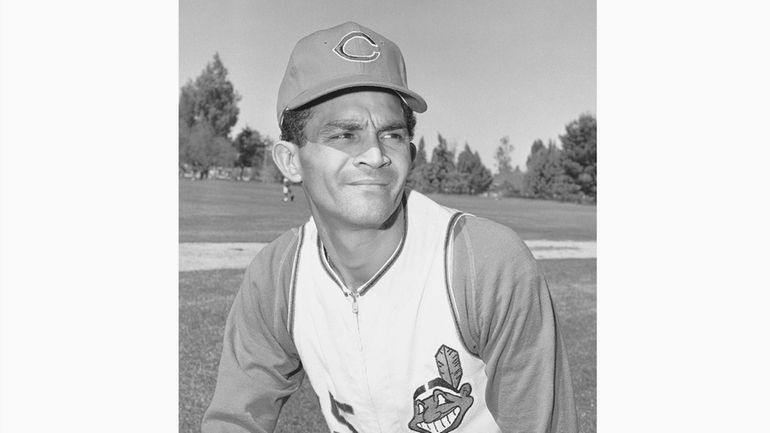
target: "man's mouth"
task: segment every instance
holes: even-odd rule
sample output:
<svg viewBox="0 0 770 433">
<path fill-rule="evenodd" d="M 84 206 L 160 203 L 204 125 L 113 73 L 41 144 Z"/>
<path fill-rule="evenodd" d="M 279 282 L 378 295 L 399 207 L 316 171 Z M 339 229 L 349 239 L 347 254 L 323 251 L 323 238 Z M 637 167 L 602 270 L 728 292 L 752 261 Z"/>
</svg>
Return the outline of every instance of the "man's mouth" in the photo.
<svg viewBox="0 0 770 433">
<path fill-rule="evenodd" d="M 390 184 L 387 180 L 373 179 L 361 179 L 363 180 L 358 180 L 348 183 L 352 186 L 365 187 L 374 187 L 372 188 L 380 187 L 384 187 Z"/>
<path fill-rule="evenodd" d="M 417 426 L 432 433 L 440 433 L 450 427 L 457 417 L 461 411 L 460 407 L 455 407 L 451 412 L 439 419 L 433 422 L 428 423 L 424 422 L 417 423 Z"/>
<path fill-rule="evenodd" d="M 356 185 L 371 185 L 369 184 L 383 185 L 389 183 L 389 181 L 385 179 L 360 179 L 350 182 L 351 184 Z"/>
</svg>

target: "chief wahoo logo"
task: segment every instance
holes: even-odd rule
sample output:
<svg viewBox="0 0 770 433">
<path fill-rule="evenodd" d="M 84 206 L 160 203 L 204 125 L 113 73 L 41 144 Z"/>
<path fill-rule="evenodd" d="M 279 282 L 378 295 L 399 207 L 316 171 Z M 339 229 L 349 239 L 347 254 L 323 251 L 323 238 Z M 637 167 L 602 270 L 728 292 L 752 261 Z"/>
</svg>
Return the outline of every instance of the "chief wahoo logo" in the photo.
<svg viewBox="0 0 770 433">
<path fill-rule="evenodd" d="M 470 394 L 472 390 L 470 382 L 460 385 L 463 373 L 458 352 L 445 345 L 441 345 L 435 357 L 437 367 L 440 376 L 417 388 L 414 393 L 413 400 L 413 418 L 409 421 L 408 426 L 411 430 L 422 433 L 448 433 L 459 427 L 466 413 L 473 403 L 474 399 Z"/>
</svg>

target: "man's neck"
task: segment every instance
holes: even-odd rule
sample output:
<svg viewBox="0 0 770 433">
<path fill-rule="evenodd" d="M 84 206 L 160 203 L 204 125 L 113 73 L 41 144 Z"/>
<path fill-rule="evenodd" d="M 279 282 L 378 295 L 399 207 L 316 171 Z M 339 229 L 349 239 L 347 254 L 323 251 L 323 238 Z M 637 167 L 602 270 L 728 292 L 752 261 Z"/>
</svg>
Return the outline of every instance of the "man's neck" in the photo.
<svg viewBox="0 0 770 433">
<path fill-rule="evenodd" d="M 404 235 L 405 225 L 403 205 L 394 213 L 394 222 L 377 229 L 370 229 L 352 230 L 348 228 L 331 227 L 317 221 L 319 235 L 326 251 L 329 262 L 342 279 L 348 289 L 355 291 L 374 276 L 390 258 L 398 247 Z"/>
</svg>

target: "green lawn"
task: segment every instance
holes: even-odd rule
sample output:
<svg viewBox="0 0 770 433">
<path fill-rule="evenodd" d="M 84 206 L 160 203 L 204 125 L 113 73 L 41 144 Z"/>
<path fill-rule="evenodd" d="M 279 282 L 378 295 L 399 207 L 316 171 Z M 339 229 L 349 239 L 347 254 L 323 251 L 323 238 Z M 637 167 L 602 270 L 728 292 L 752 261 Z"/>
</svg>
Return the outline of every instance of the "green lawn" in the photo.
<svg viewBox="0 0 770 433">
<path fill-rule="evenodd" d="M 265 184 L 253 182 L 237 182 L 217 180 L 195 181 L 179 179 L 179 242 L 269 242 L 288 229 L 303 224 L 310 215 L 301 186 L 294 186 L 295 202 L 286 204 L 281 201 L 282 193 L 280 184 Z M 439 203 L 494 220 L 512 228 L 524 239 L 577 240 L 596 240 L 596 207 L 592 206 L 537 200 L 506 198 L 499 200 L 488 198 L 453 195 L 430 195 Z"/>
<path fill-rule="evenodd" d="M 223 181 L 192 181 L 179 179 L 179 242 L 269 242 L 287 229 L 303 224 L 309 215 L 304 195 L 299 187 L 293 188 L 296 196 L 294 203 L 282 203 L 281 185 Z M 243 270 L 179 272 L 179 414 L 180 432 L 199 432 L 200 420 L 213 392 L 222 342 L 223 326 L 233 298 L 242 278 Z M 572 371 L 581 432 L 592 433 L 596 431 L 596 259 L 576 260 L 543 260 L 539 262 L 547 278 L 562 327 Z M 477 197 L 433 195 L 439 203 L 492 219 L 513 228 L 523 239 L 596 240 L 596 207 L 535 200 L 513 199 L 496 200 Z M 278 432 L 327 432 L 314 394 L 306 382 L 288 402 L 279 420 Z"/>
</svg>

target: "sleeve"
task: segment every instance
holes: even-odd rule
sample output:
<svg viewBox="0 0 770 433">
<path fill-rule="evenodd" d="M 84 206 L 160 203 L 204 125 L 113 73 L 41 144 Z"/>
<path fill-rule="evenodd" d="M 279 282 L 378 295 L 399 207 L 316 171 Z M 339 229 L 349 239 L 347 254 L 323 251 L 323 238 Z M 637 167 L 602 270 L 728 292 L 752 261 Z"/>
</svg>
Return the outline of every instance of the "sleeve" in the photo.
<svg viewBox="0 0 770 433">
<path fill-rule="evenodd" d="M 481 218 L 466 216 L 456 227 L 454 236 L 453 289 L 457 303 L 458 327 L 467 347 L 484 361 L 487 378 L 486 403 L 502 432 L 578 432 L 577 419 L 569 367 L 559 325 L 546 281 L 529 249 L 515 233 L 506 227 Z"/>
<path fill-rule="evenodd" d="M 281 286 L 288 283 L 290 275 L 280 275 L 291 271 L 290 266 L 285 266 L 287 251 L 277 268 L 267 268 L 269 260 L 260 260 L 260 256 L 251 264 L 232 306 L 225 327 L 223 347 L 214 396 L 203 417 L 202 433 L 247 432 L 273 432 L 281 409 L 286 401 L 299 387 L 304 376 L 297 353 L 286 326 L 287 306 L 285 292 Z M 263 275 L 277 275 L 272 281 Z"/>
</svg>

